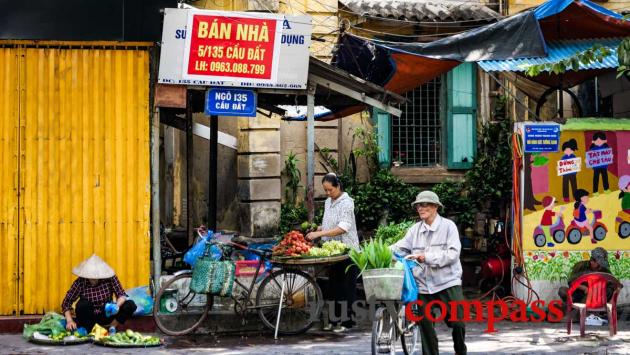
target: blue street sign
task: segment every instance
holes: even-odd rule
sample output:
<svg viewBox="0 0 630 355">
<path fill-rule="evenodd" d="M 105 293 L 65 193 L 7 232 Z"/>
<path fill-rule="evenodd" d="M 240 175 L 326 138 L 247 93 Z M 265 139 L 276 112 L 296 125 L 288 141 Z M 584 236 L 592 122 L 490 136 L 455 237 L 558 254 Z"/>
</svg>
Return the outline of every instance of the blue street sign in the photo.
<svg viewBox="0 0 630 355">
<path fill-rule="evenodd" d="M 547 152 L 556 152 L 559 150 L 560 128 L 560 124 L 527 124 L 524 128 L 525 132 L 524 143 L 524 150 L 526 153 Z"/>
<path fill-rule="evenodd" d="M 256 93 L 252 90 L 224 88 L 212 88 L 207 91 L 204 112 L 207 115 L 236 116 L 255 117 L 257 105 L 256 102 Z"/>
</svg>

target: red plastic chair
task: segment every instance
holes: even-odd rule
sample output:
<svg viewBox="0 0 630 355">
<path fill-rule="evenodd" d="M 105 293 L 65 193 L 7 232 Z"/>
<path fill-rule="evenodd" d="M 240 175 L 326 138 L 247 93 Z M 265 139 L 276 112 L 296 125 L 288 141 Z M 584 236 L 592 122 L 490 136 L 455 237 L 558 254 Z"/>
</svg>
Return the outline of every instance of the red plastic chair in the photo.
<svg viewBox="0 0 630 355">
<path fill-rule="evenodd" d="M 617 332 L 617 298 L 623 285 L 613 276 L 606 273 L 596 272 L 586 274 L 579 277 L 572 283 L 567 295 L 567 333 L 571 335 L 572 323 L 572 312 L 574 309 L 579 311 L 580 317 L 580 336 L 585 337 L 585 321 L 587 312 L 607 312 L 610 336 L 614 336 Z M 575 290 L 584 283 L 587 283 L 586 303 L 572 303 L 572 296 Z M 607 299 L 607 286 L 610 282 L 615 288 L 609 303 Z"/>
</svg>

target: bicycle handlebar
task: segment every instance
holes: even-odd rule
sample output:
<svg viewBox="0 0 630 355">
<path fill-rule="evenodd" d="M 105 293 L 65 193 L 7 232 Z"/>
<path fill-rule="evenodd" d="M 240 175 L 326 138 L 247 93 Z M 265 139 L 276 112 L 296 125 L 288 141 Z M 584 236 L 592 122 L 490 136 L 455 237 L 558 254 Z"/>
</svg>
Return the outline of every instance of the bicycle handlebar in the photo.
<svg viewBox="0 0 630 355">
<path fill-rule="evenodd" d="M 214 240 L 211 240 L 204 243 L 209 244 L 227 246 L 233 246 L 245 251 L 249 251 L 263 258 L 267 259 L 271 257 L 272 255 L 272 251 L 270 250 L 265 250 L 250 248 L 244 245 L 230 241 L 225 243 Z"/>
</svg>

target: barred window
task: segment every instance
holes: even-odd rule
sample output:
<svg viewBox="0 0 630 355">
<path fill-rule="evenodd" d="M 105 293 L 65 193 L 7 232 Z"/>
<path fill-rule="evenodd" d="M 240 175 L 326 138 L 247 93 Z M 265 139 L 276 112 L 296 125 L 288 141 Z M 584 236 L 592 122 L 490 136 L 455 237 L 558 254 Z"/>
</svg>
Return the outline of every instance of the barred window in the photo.
<svg viewBox="0 0 630 355">
<path fill-rule="evenodd" d="M 442 78 L 438 77 L 407 93 L 404 95 L 409 101 L 401 107 L 402 113 L 400 117 L 392 117 L 392 160 L 402 162 L 404 167 L 430 167 L 441 163 L 442 151 L 442 136 L 441 107 L 440 97 L 442 82 Z"/>
</svg>

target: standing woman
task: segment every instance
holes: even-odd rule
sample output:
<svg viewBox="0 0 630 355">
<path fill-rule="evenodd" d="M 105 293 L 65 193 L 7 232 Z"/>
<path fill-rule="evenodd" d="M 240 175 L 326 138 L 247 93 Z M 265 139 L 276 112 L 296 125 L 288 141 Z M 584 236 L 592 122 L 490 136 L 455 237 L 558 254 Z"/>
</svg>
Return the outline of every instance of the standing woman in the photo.
<svg viewBox="0 0 630 355">
<path fill-rule="evenodd" d="M 323 189 L 328 197 L 325 202 L 325 207 L 322 225 L 317 231 L 307 234 L 306 238 L 311 241 L 315 241 L 321 238 L 322 241 L 339 240 L 352 249 L 359 249 L 359 244 L 354 213 L 354 201 L 343 189 L 342 183 L 334 173 L 328 173 L 322 180 Z M 339 319 L 330 319 L 325 331 L 332 329 L 336 332 L 344 332 L 353 326 L 352 315 L 352 305 L 356 299 L 356 282 L 360 271 L 349 259 L 332 265 L 329 270 L 329 285 L 335 304 L 335 316 Z M 345 302 L 346 306 L 342 308 L 340 302 Z M 340 313 L 345 309 L 345 314 Z"/>
</svg>

